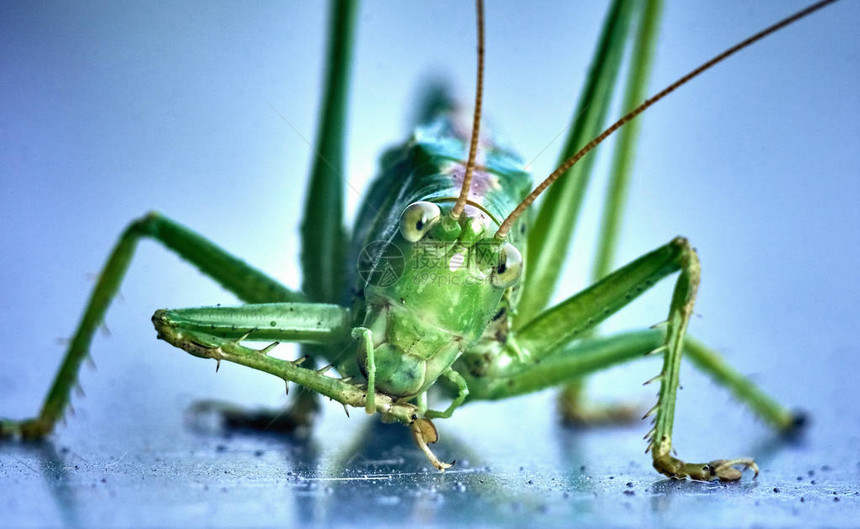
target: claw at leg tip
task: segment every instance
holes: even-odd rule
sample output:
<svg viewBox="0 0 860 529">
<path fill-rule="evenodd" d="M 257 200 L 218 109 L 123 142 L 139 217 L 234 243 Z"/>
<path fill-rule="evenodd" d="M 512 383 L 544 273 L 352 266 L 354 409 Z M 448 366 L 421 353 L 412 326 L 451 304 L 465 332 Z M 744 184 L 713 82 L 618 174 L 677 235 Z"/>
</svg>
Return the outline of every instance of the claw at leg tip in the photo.
<svg viewBox="0 0 860 529">
<path fill-rule="evenodd" d="M 430 449 L 428 444 L 432 444 L 438 441 L 438 433 L 432 422 L 428 419 L 420 418 L 415 418 L 410 427 L 414 439 L 422 451 L 434 467 L 441 472 L 443 472 L 454 465 L 456 460 L 449 463 L 440 460 Z"/>
</svg>

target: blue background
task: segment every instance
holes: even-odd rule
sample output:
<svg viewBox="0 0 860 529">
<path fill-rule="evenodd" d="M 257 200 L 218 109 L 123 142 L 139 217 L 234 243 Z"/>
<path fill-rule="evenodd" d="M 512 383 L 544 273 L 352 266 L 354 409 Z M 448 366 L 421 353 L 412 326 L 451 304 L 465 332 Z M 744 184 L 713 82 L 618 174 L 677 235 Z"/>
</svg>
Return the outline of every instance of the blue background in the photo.
<svg viewBox="0 0 860 529">
<path fill-rule="evenodd" d="M 784 403 L 809 409 L 815 420 L 805 444 L 781 447 L 767 460 L 773 436 L 716 386 L 690 369 L 683 370 L 675 432 L 679 454 L 694 459 L 751 454 L 767 461 L 759 481 L 727 492 L 666 482 L 651 471 L 641 438 L 646 426 L 573 434 L 556 426 L 551 394 L 465 408 L 438 427 L 473 452 L 473 473 L 406 477 L 425 464 L 403 444 L 407 467 L 393 466 L 397 490 L 336 489 L 368 513 L 351 523 L 408 510 L 415 523 L 447 521 L 458 483 L 492 479 L 497 493 L 485 523 L 512 522 L 516 513 L 566 523 L 579 512 L 581 523 L 682 524 L 704 508 L 715 526 L 734 522 L 790 524 L 825 515 L 834 526 L 856 524 L 860 437 L 856 400 L 860 243 L 860 108 L 857 97 L 859 4 L 841 2 L 754 47 L 681 90 L 645 114 L 620 258 L 625 262 L 681 233 L 691 239 L 703 261 L 703 281 L 692 330 Z M 60 340 L 71 334 L 97 274 L 119 232 L 132 219 L 154 208 L 202 233 L 293 287 L 299 285 L 298 228 L 311 152 L 303 138 L 314 138 L 324 46 L 325 10 L 315 4 L 5 3 L 0 6 L 0 280 L 3 347 L 0 353 L 0 414 L 19 418 L 36 412 L 63 352 Z M 183 410 L 194 400 L 208 397 L 275 406 L 284 401 L 281 382 L 234 366 L 211 366 L 156 341 L 148 319 L 156 308 L 236 302 L 231 296 L 152 243 L 144 242 L 106 322 L 111 337 L 96 337 L 92 352 L 99 371 L 83 370 L 85 398 L 75 398 L 76 415 L 53 437 L 55 446 L 70 449 L 57 462 L 37 450 L 19 446 L 0 456 L 0 483 L 27 493 L 0 499 L 13 523 L 220 524 L 325 522 L 343 515 L 326 506 L 323 489 L 300 494 L 304 485 L 286 481 L 293 503 L 280 501 L 287 469 L 301 470 L 305 451 L 283 455 L 283 445 L 261 445 L 268 455 L 255 459 L 255 440 L 228 444 L 228 456 L 218 459 L 213 438 L 194 435 L 183 426 Z M 357 190 L 365 189 L 383 147 L 404 139 L 419 84 L 434 74 L 446 75 L 466 100 L 473 93 L 474 14 L 463 2 L 373 2 L 361 7 L 351 111 L 347 178 Z M 538 5 L 494 1 L 487 8 L 486 112 L 541 176 L 552 170 L 561 134 L 570 118 L 606 6 L 547 1 Z M 801 6 L 803 2 L 722 2 L 667 6 L 651 83 L 652 93 L 714 54 Z M 595 396 L 632 399 L 649 408 L 652 394 L 638 386 L 658 369 L 654 361 L 611 371 L 590 382 Z M 312 443 L 324 463 L 346 452 L 365 418 L 345 419 L 339 406 L 329 406 Z M 597 202 L 590 203 L 558 299 L 586 285 Z M 608 330 L 645 326 L 665 317 L 671 280 L 608 322 Z M 580 465 L 587 465 L 595 490 L 582 493 L 582 510 L 524 484 L 519 469 L 545 488 L 562 481 L 581 493 Z M 795 478 L 824 465 L 833 469 L 828 488 L 799 489 Z M 232 502 L 216 501 L 202 484 L 230 486 Z M 603 510 L 619 497 L 628 501 L 628 517 Z M 335 465 L 323 466 L 313 480 L 342 476 Z M 106 475 L 104 495 L 80 492 Z M 162 480 L 136 482 L 143 469 L 161 472 Z M 275 505 L 270 517 L 249 517 L 259 505 Z M 625 481 L 636 481 L 638 496 L 620 496 Z M 361 198 L 347 189 L 349 219 Z M 802 494 L 822 497 L 813 506 L 796 504 Z M 237 481 L 219 471 L 251 469 Z M 190 487 L 195 491 L 188 504 L 176 492 Z M 513 510 L 506 497 L 520 498 L 521 510 Z M 828 495 L 838 490 L 844 501 L 835 504 Z M 573 435 L 576 455 L 564 451 Z M 666 506 L 666 490 L 680 490 Z"/>
</svg>

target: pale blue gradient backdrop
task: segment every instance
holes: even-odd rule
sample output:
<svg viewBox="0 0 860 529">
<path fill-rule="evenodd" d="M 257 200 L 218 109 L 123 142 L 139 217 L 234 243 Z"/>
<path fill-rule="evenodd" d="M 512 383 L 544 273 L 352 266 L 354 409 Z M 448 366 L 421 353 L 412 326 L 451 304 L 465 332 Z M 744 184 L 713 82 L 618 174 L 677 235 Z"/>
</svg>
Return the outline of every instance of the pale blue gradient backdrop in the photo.
<svg viewBox="0 0 860 529">
<path fill-rule="evenodd" d="M 311 152 L 302 137 L 313 140 L 320 95 L 326 12 L 311 2 L 234 4 L 88 2 L 81 4 L 0 4 L 0 281 L 3 342 L 0 358 L 0 415 L 22 416 L 36 412 L 64 351 L 56 340 L 70 335 L 111 245 L 128 221 L 153 208 L 191 227 L 292 286 L 299 286 L 298 231 Z M 860 106 L 857 95 L 860 4 L 847 0 L 766 40 L 684 88 L 645 115 L 620 257 L 624 262 L 682 233 L 699 249 L 704 276 L 692 332 L 727 354 L 733 364 L 783 401 L 818 412 L 820 436 L 845 439 L 840 450 L 858 452 L 858 413 L 842 423 L 826 412 L 831 401 L 856 401 L 860 242 Z M 232 297 L 150 242 L 144 242 L 106 322 L 112 337 L 97 337 L 92 351 L 99 369 L 82 374 L 87 398 L 75 400 L 79 412 L 58 435 L 67 439 L 113 428 L 162 448 L 170 443 L 159 433 L 180 431 L 182 410 L 194 398 L 218 396 L 247 403 L 279 404 L 283 390 L 281 382 L 226 365 L 216 377 L 213 366 L 156 341 L 148 318 L 156 308 L 235 302 Z M 473 94 L 474 28 L 472 7 L 465 2 L 373 2 L 362 6 L 354 69 L 347 177 L 357 190 L 364 190 L 384 146 L 403 140 L 421 80 L 435 74 L 446 76 L 466 100 Z M 527 159 L 535 158 L 568 124 L 606 6 L 568 2 L 489 2 L 485 112 Z M 712 55 L 801 6 L 804 2 L 720 2 L 667 5 L 651 85 L 654 92 Z M 757 440 L 770 435 L 721 391 L 691 370 L 684 370 L 676 431 L 682 449 L 694 447 L 702 436 L 720 437 L 719 456 L 748 452 L 753 441 L 729 433 L 739 427 Z M 671 285 L 669 281 L 607 324 L 612 329 L 649 325 L 665 317 Z M 654 363 L 614 372 L 592 382 L 597 394 L 650 399 L 637 385 L 656 371 Z M 594 207 L 591 203 L 561 291 L 566 294 L 582 287 L 593 242 Z M 444 426 L 467 436 L 481 437 L 470 427 L 488 407 L 474 406 Z M 328 445 L 325 432 L 353 427 L 336 406 L 326 412 L 319 444 Z M 530 458 L 553 460 L 554 440 L 529 440 Z M 537 176 L 551 171 L 559 146 L 557 141 L 533 163 Z M 684 426 L 719 419 L 728 421 L 728 432 L 692 432 Z M 619 458 L 640 459 L 644 445 L 633 440 Z M 361 196 L 347 189 L 350 220 Z M 550 408 L 548 396 L 521 401 Z M 549 408 L 538 430 L 554 428 Z M 639 431 L 616 433 L 635 440 Z"/>
</svg>

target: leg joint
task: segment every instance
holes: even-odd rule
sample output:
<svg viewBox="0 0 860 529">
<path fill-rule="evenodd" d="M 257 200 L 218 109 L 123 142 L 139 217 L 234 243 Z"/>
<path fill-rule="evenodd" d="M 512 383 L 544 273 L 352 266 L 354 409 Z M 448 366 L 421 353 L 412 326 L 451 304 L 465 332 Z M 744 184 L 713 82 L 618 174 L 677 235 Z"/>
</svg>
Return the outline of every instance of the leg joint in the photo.
<svg viewBox="0 0 860 529">
<path fill-rule="evenodd" d="M 163 221 L 163 216 L 159 213 L 155 211 L 150 211 L 143 216 L 133 221 L 127 229 L 127 232 L 131 232 L 139 235 L 150 236 L 156 235 L 158 231 L 158 227 Z"/>
<path fill-rule="evenodd" d="M 677 252 L 677 262 L 681 269 L 689 275 L 693 283 L 698 284 L 700 273 L 700 262 L 696 251 L 687 238 L 682 236 L 677 236 L 669 243 Z"/>
<path fill-rule="evenodd" d="M 692 260 L 697 260 L 696 255 L 696 251 L 687 238 L 683 236 L 676 236 L 669 244 L 678 251 L 681 258 L 681 264 L 685 266 Z"/>
</svg>

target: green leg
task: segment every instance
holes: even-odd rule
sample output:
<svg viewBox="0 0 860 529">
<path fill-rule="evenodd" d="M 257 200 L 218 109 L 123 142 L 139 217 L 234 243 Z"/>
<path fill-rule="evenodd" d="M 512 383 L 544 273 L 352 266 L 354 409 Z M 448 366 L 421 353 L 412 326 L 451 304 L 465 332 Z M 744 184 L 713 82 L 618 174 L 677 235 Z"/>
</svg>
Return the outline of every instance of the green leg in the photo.
<svg viewBox="0 0 860 529">
<path fill-rule="evenodd" d="M 507 363 L 503 368 L 492 370 L 492 376 L 466 376 L 471 390 L 468 400 L 495 400 L 538 391 L 624 363 L 645 358 L 650 353 L 665 345 L 665 332 L 659 328 L 595 338 L 572 344 L 537 363 Z M 788 434 L 792 433 L 803 424 L 803 416 L 793 413 L 775 401 L 745 377 L 730 367 L 720 355 L 693 338 L 686 337 L 683 351 L 693 364 L 716 382 L 726 387 L 738 400 L 751 408 L 759 417 L 779 431 Z"/>
<path fill-rule="evenodd" d="M 333 305 L 301 304 L 309 310 L 323 310 L 315 317 L 307 318 L 296 311 L 284 310 L 291 305 L 295 307 L 299 304 L 269 304 L 272 311 L 266 317 L 277 324 L 268 329 L 261 327 L 238 337 L 237 333 L 253 324 L 245 322 L 243 312 L 256 306 L 230 308 L 229 319 L 236 322 L 237 331 L 210 333 L 212 323 L 211 314 L 217 314 L 221 308 L 189 309 L 182 311 L 158 311 L 152 318 L 161 339 L 195 356 L 236 363 L 277 376 L 287 382 L 293 382 L 348 406 L 366 408 L 368 399 L 367 390 L 362 386 L 350 382 L 351 377 L 337 378 L 327 375 L 331 365 L 317 370 L 301 367 L 304 358 L 294 361 L 281 360 L 268 355 L 277 342 L 258 350 L 243 346 L 240 342 L 247 340 L 263 340 L 280 339 L 338 346 L 349 340 L 349 310 Z M 418 408 L 412 404 L 401 402 L 385 394 L 377 393 L 374 398 L 374 411 L 388 418 L 412 425 L 418 413 Z M 210 315 L 204 315 L 192 322 L 173 316 L 179 312 L 188 312 L 205 309 Z M 313 333 L 300 320 L 313 321 Z M 321 317 L 325 311 L 329 317 Z"/>
<path fill-rule="evenodd" d="M 708 481 L 714 479 L 733 481 L 740 479 L 741 473 L 735 466 L 753 469 L 758 475 L 758 469 L 752 459 L 746 458 L 727 460 L 715 460 L 709 463 L 687 463 L 673 456 L 671 442 L 677 391 L 679 385 L 680 363 L 684 345 L 684 337 L 689 320 L 692 315 L 695 298 L 700 279 L 700 266 L 694 251 L 690 251 L 683 257 L 681 273 L 675 288 L 670 307 L 666 337 L 663 368 L 657 378 L 661 382 L 655 409 L 655 426 L 647 437 L 652 455 L 654 468 L 659 472 L 670 477 L 695 479 Z"/>
<path fill-rule="evenodd" d="M 320 125 L 314 147 L 315 154 L 301 228 L 301 260 L 303 276 L 302 290 L 311 301 L 338 303 L 346 289 L 345 249 L 348 245 L 343 219 L 344 184 L 346 177 L 344 159 L 349 77 L 351 68 L 357 1 L 349 0 L 331 0 L 326 75 L 323 84 L 324 95 L 320 116 Z M 309 422 L 320 406 L 315 392 L 298 392 L 288 411 L 271 417 L 287 418 L 287 422 Z M 323 352 L 306 344 L 302 349 L 303 354 L 314 358 Z"/>
<path fill-rule="evenodd" d="M 572 345 L 536 364 L 518 366 L 510 364 L 490 377 L 466 377 L 471 389 L 470 400 L 493 400 L 533 392 L 585 376 L 610 367 L 642 358 L 665 346 L 665 333 L 661 330 L 647 330 L 596 338 Z M 684 350 L 693 363 L 715 381 L 722 384 L 761 418 L 783 433 L 792 433 L 803 424 L 803 416 L 795 414 L 777 403 L 742 375 L 731 368 L 715 353 L 689 337 L 685 342 Z M 737 459 L 731 462 L 719 461 L 706 464 L 686 464 L 670 456 L 661 455 L 659 464 L 655 456 L 655 466 L 660 472 L 675 477 L 691 476 L 695 479 L 707 480 L 715 477 L 728 480 L 738 479 L 740 475 L 729 469 L 732 463 L 753 467 L 753 461 L 747 458 Z"/>
<path fill-rule="evenodd" d="M 469 395 L 469 389 L 466 381 L 462 375 L 452 368 L 448 368 L 441 375 L 457 387 L 457 395 L 447 408 L 443 411 L 428 410 L 424 416 L 428 418 L 450 418 L 454 410 L 460 406 L 466 399 Z"/>
<path fill-rule="evenodd" d="M 524 292 L 529 292 L 518 304 L 519 322 L 527 322 L 545 308 L 554 291 L 574 234 L 576 224 L 595 157 L 591 155 L 575 166 L 561 179 L 547 190 L 529 230 L 526 269 L 528 273 L 524 280 Z M 591 63 L 587 79 L 574 113 L 575 119 L 559 160 L 564 160 L 600 133 L 603 128 L 613 89 L 621 64 L 633 17 L 637 8 L 635 2 L 615 0 L 609 9 Z"/>
<path fill-rule="evenodd" d="M 694 251 L 686 239 L 679 237 L 624 266 L 588 288 L 555 306 L 544 311 L 521 327 L 516 336 L 519 347 L 535 360 L 539 360 L 552 354 L 573 340 L 586 337 L 594 327 L 629 303 L 660 280 L 673 273 L 682 271 L 676 286 L 686 285 L 692 300 L 698 280 L 699 265 Z M 673 299 L 673 310 L 679 302 Z"/>
<path fill-rule="evenodd" d="M 323 104 L 320 113 L 320 126 L 315 144 L 315 154 L 303 220 L 301 225 L 303 282 L 302 289 L 311 301 L 333 303 L 340 303 L 344 290 L 346 273 L 344 260 L 347 243 L 343 222 L 344 168 L 344 151 L 348 94 L 348 84 L 351 66 L 357 2 L 350 0 L 332 0 L 328 41 L 326 77 L 323 84 L 324 93 Z"/>
<path fill-rule="evenodd" d="M 620 227 L 629 185 L 635 143 L 641 122 L 633 121 L 621 130 L 613 154 L 613 163 L 609 178 L 598 239 L 598 244 L 592 278 L 596 282 L 606 276 L 611 270 L 618 244 Z M 647 85 L 655 48 L 662 0 L 647 0 L 640 18 L 622 107 L 627 111 L 633 108 L 645 99 Z M 565 385 L 559 396 L 559 407 L 563 421 L 569 424 L 584 425 L 630 422 L 638 415 L 636 406 L 620 404 L 591 404 L 586 401 L 585 379 Z"/>
<path fill-rule="evenodd" d="M 640 120 L 634 120 L 619 131 L 608 184 L 598 238 L 598 245 L 593 273 L 593 280 L 600 280 L 611 272 L 618 245 L 622 216 L 626 204 L 635 146 L 641 124 Z M 622 108 L 626 112 L 633 109 L 646 98 L 648 81 L 656 45 L 660 14 L 662 10 L 662 0 L 647 0 L 640 19 Z"/>
<path fill-rule="evenodd" d="M 352 318 L 350 310 L 336 305 L 304 303 L 281 303 L 277 304 L 258 304 L 235 307 L 209 307 L 158 311 L 153 318 L 157 325 L 179 328 L 186 332 L 199 332 L 227 339 L 276 340 L 294 342 L 315 346 L 320 350 L 326 348 L 337 349 L 348 341 Z M 320 408 L 318 396 L 315 392 L 302 390 L 296 393 L 287 409 L 270 409 L 247 410 L 230 403 L 218 401 L 205 401 L 196 403 L 192 411 L 197 415 L 216 414 L 225 428 L 288 433 L 301 437 L 307 434 Z M 313 367 L 313 358 L 302 357 L 304 367 Z"/>
<path fill-rule="evenodd" d="M 664 353 L 663 369 L 656 379 L 660 381 L 658 401 L 654 408 L 656 424 L 648 436 L 655 469 L 670 477 L 708 480 L 717 478 L 729 480 L 740 479 L 740 472 L 733 467 L 739 465 L 755 468 L 753 460 L 740 459 L 703 464 L 688 464 L 672 456 L 671 439 L 681 360 L 686 329 L 691 316 L 700 279 L 700 265 L 695 252 L 685 239 L 678 238 L 667 245 L 635 261 L 578 295 L 539 316 L 523 328 L 519 341 L 521 347 L 538 352 L 537 357 L 548 354 L 547 346 L 555 347 L 579 334 L 585 332 L 620 308 L 659 279 L 680 269 L 668 315 L 665 343 L 655 350 Z M 559 325 L 570 325 L 567 329 L 549 330 Z"/>
<path fill-rule="evenodd" d="M 499 370 L 489 369 L 482 370 L 507 383 L 506 394 L 521 392 L 531 384 L 531 391 L 563 380 L 565 375 L 579 377 L 593 369 L 606 367 L 624 359 L 616 355 L 609 355 L 605 349 L 587 359 L 594 363 L 592 367 L 576 366 L 584 358 L 574 358 L 573 368 L 559 369 L 556 375 L 546 369 L 558 360 L 571 361 L 570 355 L 558 353 L 607 317 L 621 308 L 660 279 L 673 272 L 680 271 L 671 302 L 664 339 L 652 352 L 665 355 L 662 371 L 655 379 L 661 383 L 658 401 L 652 412 L 656 413 L 656 426 L 648 435 L 655 468 L 662 473 L 674 477 L 689 477 L 706 480 L 717 478 L 729 480 L 739 479 L 740 474 L 732 465 L 755 466 L 751 460 L 743 459 L 702 464 L 687 464 L 672 456 L 671 439 L 681 356 L 685 345 L 685 331 L 691 315 L 699 282 L 700 268 L 696 254 L 685 239 L 677 238 L 668 244 L 630 263 L 591 287 L 541 314 L 522 328 L 517 337 L 520 349 L 526 353 L 526 361 L 512 364 Z M 713 368 L 717 357 L 698 354 L 702 366 Z M 479 391 L 471 382 L 472 390 Z M 726 376 L 723 381 L 733 378 Z"/>
<path fill-rule="evenodd" d="M 227 339 L 274 340 L 328 346 L 335 346 L 349 340 L 352 316 L 350 309 L 331 304 L 286 302 L 257 304 L 229 307 L 222 306 L 164 310 L 157 310 L 152 319 L 157 327 L 164 325 L 187 332 L 199 332 Z"/>
<path fill-rule="evenodd" d="M 79 369 L 88 352 L 93 335 L 103 320 L 106 312 L 118 289 L 138 243 L 141 238 L 152 238 L 172 250 L 246 302 L 279 301 L 299 301 L 304 298 L 301 294 L 287 289 L 274 280 L 224 251 L 194 232 L 154 212 L 128 225 L 122 234 L 100 275 L 91 297 L 38 417 L 22 421 L 0 421 L 0 436 L 19 434 L 26 438 L 38 438 L 50 433 L 67 408 L 71 391 L 77 382 Z"/>
<path fill-rule="evenodd" d="M 365 366 L 367 382 L 366 412 L 369 414 L 375 413 L 376 407 L 375 399 L 376 391 L 375 385 L 376 381 L 376 369 L 374 351 L 374 347 L 372 339 L 372 330 L 361 327 L 353 328 L 352 337 L 359 340 L 364 349 L 366 357 Z"/>
</svg>

